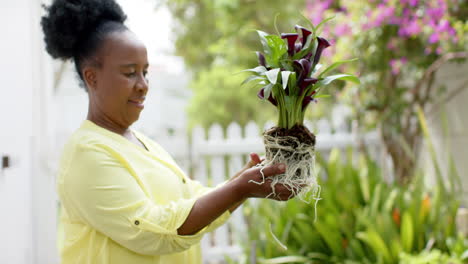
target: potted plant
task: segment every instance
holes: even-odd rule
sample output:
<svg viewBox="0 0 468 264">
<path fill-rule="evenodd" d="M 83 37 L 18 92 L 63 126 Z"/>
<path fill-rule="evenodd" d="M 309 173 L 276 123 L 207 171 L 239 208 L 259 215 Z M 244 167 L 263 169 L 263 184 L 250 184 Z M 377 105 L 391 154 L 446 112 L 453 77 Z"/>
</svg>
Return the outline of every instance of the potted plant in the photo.
<svg viewBox="0 0 468 264">
<path fill-rule="evenodd" d="M 268 34 L 262 31 L 257 31 L 263 47 L 263 52 L 256 52 L 259 65 L 255 68 L 244 70 L 252 74 L 242 83 L 254 82 L 260 89 L 257 96 L 261 99 L 267 100 L 277 108 L 279 116 L 277 125 L 263 133 L 266 156 L 263 166 L 270 164 L 284 163 L 288 166 L 285 173 L 272 178 L 272 186 L 277 183 L 284 184 L 292 190 L 301 198 L 312 189 L 312 197 L 318 198 L 320 189 L 316 182 L 313 170 L 315 155 L 314 149 L 316 141 L 315 135 L 304 126 L 304 114 L 310 103 L 318 98 L 328 96 L 320 94 L 323 88 L 335 80 L 344 80 L 359 83 L 359 79 L 355 76 L 350 74 L 342 74 L 326 75 L 342 64 L 353 60 L 336 61 L 327 67 L 323 67 L 319 63 L 322 51 L 331 45 L 326 39 L 316 35 L 327 18 L 315 27 L 308 19 L 310 29 L 297 25 L 295 27 L 296 33 Z"/>
</svg>

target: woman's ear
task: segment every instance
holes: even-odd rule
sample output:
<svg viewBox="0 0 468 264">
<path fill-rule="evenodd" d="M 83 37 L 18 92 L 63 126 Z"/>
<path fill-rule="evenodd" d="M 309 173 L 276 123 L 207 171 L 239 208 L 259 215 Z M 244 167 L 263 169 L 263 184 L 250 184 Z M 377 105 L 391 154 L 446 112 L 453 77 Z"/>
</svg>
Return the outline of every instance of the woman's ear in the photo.
<svg viewBox="0 0 468 264">
<path fill-rule="evenodd" d="M 90 90 L 95 90 L 97 87 L 97 75 L 95 67 L 91 67 L 87 66 L 89 67 L 84 67 L 83 70 L 82 75 L 86 85 Z"/>
</svg>

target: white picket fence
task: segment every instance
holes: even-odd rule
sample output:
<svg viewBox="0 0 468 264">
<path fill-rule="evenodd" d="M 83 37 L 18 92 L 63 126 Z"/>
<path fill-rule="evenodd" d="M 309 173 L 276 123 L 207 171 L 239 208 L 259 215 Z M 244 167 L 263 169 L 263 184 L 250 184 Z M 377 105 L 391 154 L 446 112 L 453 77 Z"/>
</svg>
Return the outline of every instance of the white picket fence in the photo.
<svg viewBox="0 0 468 264">
<path fill-rule="evenodd" d="M 183 133 L 168 134 L 150 135 L 169 152 L 173 155 L 180 166 L 193 178 L 208 186 L 214 186 L 226 180 L 240 170 L 247 161 L 249 152 L 264 153 L 263 140 L 261 134 L 263 130 L 270 128 L 274 124 L 268 123 L 261 130 L 255 123 L 251 122 L 243 128 L 236 123 L 229 124 L 225 135 L 221 126 L 216 124 L 210 127 L 207 132 L 202 127 L 196 127 L 193 131 L 191 137 Z M 242 208 L 238 208 L 227 224 L 219 228 L 212 234 L 202 240 L 204 263 L 222 263 L 226 255 L 235 259 L 241 254 L 241 241 L 245 241 L 242 235 L 247 230 L 242 213 Z M 326 120 L 320 120 L 315 123 L 306 122 L 306 126 L 317 136 L 316 150 L 324 154 L 335 148 L 344 149 L 350 146 L 356 146 L 359 141 L 357 137 L 344 122 L 333 125 Z M 361 136 L 363 141 L 377 154 L 381 153 L 378 135 L 375 131 Z"/>
</svg>

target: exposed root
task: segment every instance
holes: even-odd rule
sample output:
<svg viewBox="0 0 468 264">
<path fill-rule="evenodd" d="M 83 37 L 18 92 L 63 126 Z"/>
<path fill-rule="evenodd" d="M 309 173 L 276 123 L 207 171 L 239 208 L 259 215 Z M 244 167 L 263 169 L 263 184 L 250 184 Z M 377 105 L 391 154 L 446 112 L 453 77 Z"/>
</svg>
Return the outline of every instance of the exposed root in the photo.
<svg viewBox="0 0 468 264">
<path fill-rule="evenodd" d="M 292 196 L 295 196 L 309 204 L 312 200 L 316 200 L 315 205 L 320 199 L 320 187 L 317 182 L 314 169 L 315 167 L 315 149 L 313 144 L 301 142 L 295 137 L 291 136 L 272 136 L 264 133 L 264 138 L 266 153 L 266 159 L 262 164 L 256 165 L 262 167 L 261 171 L 262 175 L 262 181 L 258 182 L 250 181 L 257 184 L 264 184 L 266 180 L 263 171 L 264 167 L 275 164 L 282 163 L 286 164 L 287 168 L 285 173 L 270 177 L 271 181 L 272 192 L 268 197 L 277 196 L 274 187 L 277 184 L 283 184 L 286 188 L 292 192 Z"/>
</svg>

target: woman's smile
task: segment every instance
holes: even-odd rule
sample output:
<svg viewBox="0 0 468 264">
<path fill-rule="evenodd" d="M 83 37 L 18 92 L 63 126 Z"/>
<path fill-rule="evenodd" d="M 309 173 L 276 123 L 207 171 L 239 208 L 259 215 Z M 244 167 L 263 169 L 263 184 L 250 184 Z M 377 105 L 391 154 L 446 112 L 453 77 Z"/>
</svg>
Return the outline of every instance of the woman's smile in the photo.
<svg viewBox="0 0 468 264">
<path fill-rule="evenodd" d="M 139 108 L 143 109 L 144 107 L 144 103 L 145 97 L 137 99 L 132 99 L 128 100 L 129 103 Z"/>
</svg>

